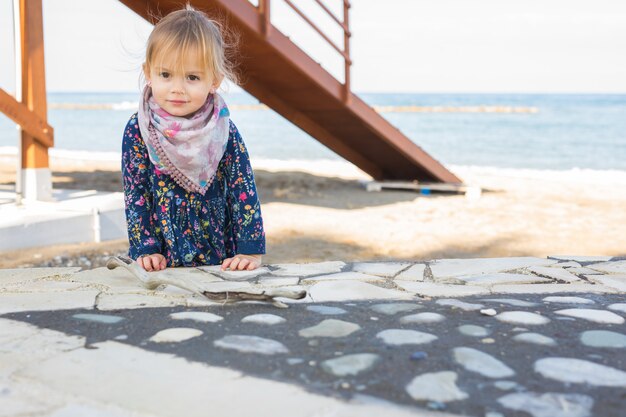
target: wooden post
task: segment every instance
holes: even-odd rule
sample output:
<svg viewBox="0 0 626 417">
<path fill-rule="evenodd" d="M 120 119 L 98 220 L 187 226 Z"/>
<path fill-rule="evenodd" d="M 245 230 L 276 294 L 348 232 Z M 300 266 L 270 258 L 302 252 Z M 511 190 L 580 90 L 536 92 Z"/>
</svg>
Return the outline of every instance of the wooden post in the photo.
<svg viewBox="0 0 626 417">
<path fill-rule="evenodd" d="M 343 16 L 344 28 L 344 50 L 346 58 L 344 62 L 344 72 L 345 76 L 344 83 L 344 104 L 351 104 L 351 83 L 350 79 L 351 67 L 351 63 L 349 41 L 350 41 L 349 20 L 349 13 L 350 5 L 348 0 L 344 0 Z"/>
<path fill-rule="evenodd" d="M 270 12 L 271 8 L 271 0 L 259 0 L 259 10 L 260 14 L 262 31 L 265 38 L 269 37 L 271 33 L 271 16 Z"/>
<path fill-rule="evenodd" d="M 45 78 L 42 0 L 20 0 L 21 62 L 21 69 L 22 103 L 47 124 L 47 106 Z M 37 141 L 34 136 L 22 129 L 21 158 L 21 181 L 24 200 L 52 200 L 52 185 L 48 154 L 48 147 Z"/>
</svg>

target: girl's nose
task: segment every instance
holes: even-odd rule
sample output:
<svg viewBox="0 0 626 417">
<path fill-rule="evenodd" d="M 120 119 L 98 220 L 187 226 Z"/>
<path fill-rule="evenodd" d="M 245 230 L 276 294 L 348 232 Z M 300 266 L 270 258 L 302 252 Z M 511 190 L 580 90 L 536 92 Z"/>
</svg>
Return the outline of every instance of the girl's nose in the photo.
<svg viewBox="0 0 626 417">
<path fill-rule="evenodd" d="M 181 80 L 177 78 L 175 78 L 171 88 L 172 88 L 172 92 L 177 93 L 183 94 L 184 92 L 184 80 Z"/>
</svg>

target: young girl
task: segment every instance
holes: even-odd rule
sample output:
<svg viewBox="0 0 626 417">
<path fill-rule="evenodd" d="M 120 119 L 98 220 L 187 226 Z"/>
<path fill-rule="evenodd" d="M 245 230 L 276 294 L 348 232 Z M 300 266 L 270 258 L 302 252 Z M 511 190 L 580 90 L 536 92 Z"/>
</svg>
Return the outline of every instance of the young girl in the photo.
<svg viewBox="0 0 626 417">
<path fill-rule="evenodd" d="M 222 269 L 240 270 L 257 268 L 265 251 L 265 238 L 259 200 L 246 148 L 223 99 L 216 91 L 224 78 L 236 79 L 225 56 L 225 47 L 218 25 L 201 12 L 188 7 L 168 15 L 157 23 L 148 40 L 143 70 L 146 80 L 137 113 L 130 118 L 124 132 L 122 152 L 122 167 L 128 232 L 130 247 L 129 256 L 147 271 L 157 271 L 168 267 L 222 264 Z"/>
</svg>

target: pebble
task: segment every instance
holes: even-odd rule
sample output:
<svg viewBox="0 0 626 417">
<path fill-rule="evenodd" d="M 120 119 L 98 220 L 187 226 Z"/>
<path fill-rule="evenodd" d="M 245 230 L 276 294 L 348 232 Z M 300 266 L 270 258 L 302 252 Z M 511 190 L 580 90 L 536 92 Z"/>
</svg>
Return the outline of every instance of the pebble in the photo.
<svg viewBox="0 0 626 417">
<path fill-rule="evenodd" d="M 501 313 L 495 317 L 500 321 L 517 324 L 530 325 L 541 325 L 550 322 L 549 319 L 539 314 L 535 313 L 520 311 L 510 311 Z"/>
<path fill-rule="evenodd" d="M 206 312 L 180 312 L 178 313 L 169 314 L 171 318 L 177 320 L 194 320 L 194 321 L 207 323 L 212 322 L 217 322 L 223 320 L 223 317 L 218 315 Z"/>
<path fill-rule="evenodd" d="M 530 332 L 526 333 L 520 333 L 513 337 L 513 340 L 521 342 L 531 343 L 533 344 L 551 346 L 556 346 L 557 344 L 555 340 L 551 338 L 544 335 L 537 333 Z"/>
<path fill-rule="evenodd" d="M 337 307 L 319 305 L 315 305 L 313 306 L 308 306 L 306 307 L 308 311 L 311 311 L 319 314 L 326 315 L 336 315 L 345 314 L 347 311 L 341 308 Z"/>
<path fill-rule="evenodd" d="M 361 354 L 353 354 L 327 360 L 321 362 L 321 368 L 328 373 L 341 377 L 349 375 L 356 375 L 370 369 L 380 358 L 378 355 L 369 353 L 363 353 Z"/>
<path fill-rule="evenodd" d="M 590 396 L 579 394 L 547 393 L 524 392 L 522 393 L 513 393 L 505 395 L 497 400 L 501 405 L 509 409 L 531 414 L 534 417 L 590 417 L 594 401 Z"/>
<path fill-rule="evenodd" d="M 372 306 L 371 309 L 378 313 L 389 315 L 393 315 L 400 312 L 404 312 L 411 311 L 422 308 L 422 306 L 417 304 L 403 303 L 386 303 L 382 304 L 377 304 Z"/>
<path fill-rule="evenodd" d="M 122 321 L 126 319 L 123 317 L 111 315 L 101 314 L 92 314 L 85 313 L 81 314 L 76 314 L 71 317 L 80 320 L 89 321 L 106 324 L 114 324 Z"/>
<path fill-rule="evenodd" d="M 453 349 L 453 355 L 456 362 L 463 366 L 466 370 L 478 373 L 489 378 L 500 378 L 509 377 L 515 375 L 515 372 L 501 361 L 488 354 L 473 348 L 463 347 L 458 347 Z"/>
<path fill-rule="evenodd" d="M 388 329 L 378 333 L 375 337 L 382 339 L 385 344 L 390 345 L 420 344 L 429 343 L 439 338 L 432 334 L 413 330 L 395 329 Z"/>
<path fill-rule="evenodd" d="M 491 344 L 495 343 L 495 339 L 491 338 L 485 338 L 481 340 L 482 343 L 487 344 Z"/>
<path fill-rule="evenodd" d="M 158 332 L 149 339 L 151 341 L 157 343 L 166 343 L 179 342 L 191 339 L 199 336 L 204 333 L 200 330 L 192 328 L 170 328 Z"/>
<path fill-rule="evenodd" d="M 406 391 L 413 399 L 430 401 L 447 402 L 468 399 L 468 394 L 460 390 L 456 385 L 457 373 L 450 371 L 440 371 L 442 372 L 427 373 L 416 376 L 406 387 Z"/>
<path fill-rule="evenodd" d="M 562 382 L 583 383 L 599 386 L 626 387 L 626 372 L 603 365 L 580 359 L 556 357 L 550 357 L 537 360 L 534 364 L 534 371 L 547 378 L 554 379 Z"/>
<path fill-rule="evenodd" d="M 305 361 L 301 358 L 289 358 L 286 360 L 289 365 L 295 365 L 303 363 Z"/>
<path fill-rule="evenodd" d="M 513 381 L 508 381 L 505 380 L 501 381 L 495 381 L 494 386 L 500 390 L 504 391 L 508 391 L 518 387 L 520 385 L 519 384 Z"/>
<path fill-rule="evenodd" d="M 422 360 L 427 358 L 428 356 L 429 355 L 425 352 L 421 351 L 417 351 L 417 352 L 412 353 L 410 357 L 410 360 Z"/>
<path fill-rule="evenodd" d="M 591 330 L 589 331 L 584 331 L 580 336 L 581 342 L 585 345 L 593 347 L 612 348 L 626 348 L 626 335 L 620 333 L 602 330 Z"/>
<path fill-rule="evenodd" d="M 578 304 L 594 304 L 594 301 L 585 298 L 572 296 L 550 296 L 543 298 L 543 301 L 551 303 L 557 303 Z"/>
<path fill-rule="evenodd" d="M 607 308 L 611 310 L 618 311 L 625 313 L 626 313 L 626 303 L 616 303 L 609 305 Z"/>
<path fill-rule="evenodd" d="M 306 338 L 315 337 L 332 337 L 334 338 L 347 336 L 359 330 L 361 327 L 357 324 L 340 320 L 332 319 L 327 319 L 314 326 L 303 329 L 299 331 L 299 335 Z"/>
<path fill-rule="evenodd" d="M 419 313 L 406 316 L 400 318 L 400 323 L 406 324 L 409 323 L 431 323 L 440 322 L 445 320 L 445 316 L 438 313 L 426 312 L 422 312 L 424 313 Z"/>
<path fill-rule="evenodd" d="M 481 337 L 487 336 L 489 334 L 489 330 L 484 327 L 476 325 L 462 325 L 457 328 L 460 333 L 466 335 L 466 336 Z"/>
<path fill-rule="evenodd" d="M 242 335 L 228 335 L 218 340 L 214 341 L 214 346 L 229 350 L 234 350 L 245 353 L 254 353 L 266 355 L 270 355 L 282 353 L 287 353 L 290 351 L 281 343 L 274 340 L 256 336 Z"/>
<path fill-rule="evenodd" d="M 555 314 L 558 314 L 572 317 L 579 318 L 598 323 L 621 324 L 625 322 L 624 318 L 612 312 L 603 310 L 575 308 L 573 309 L 567 309 L 555 311 Z"/>
<path fill-rule="evenodd" d="M 446 406 L 444 403 L 437 401 L 429 401 L 426 406 L 427 406 L 427 408 L 435 410 L 443 410 L 447 407 Z"/>
<path fill-rule="evenodd" d="M 254 315 L 249 315 L 243 318 L 241 322 L 247 323 L 251 323 L 269 325 L 273 325 L 283 323 L 287 321 L 284 318 L 273 314 L 252 314 Z"/>
<path fill-rule="evenodd" d="M 473 311 L 486 307 L 482 304 L 472 303 L 465 302 L 457 299 L 440 299 L 435 302 L 440 305 L 456 307 L 465 311 Z"/>
<path fill-rule="evenodd" d="M 495 316 L 497 313 L 495 309 L 482 309 L 481 308 L 480 313 L 487 316 Z"/>
</svg>

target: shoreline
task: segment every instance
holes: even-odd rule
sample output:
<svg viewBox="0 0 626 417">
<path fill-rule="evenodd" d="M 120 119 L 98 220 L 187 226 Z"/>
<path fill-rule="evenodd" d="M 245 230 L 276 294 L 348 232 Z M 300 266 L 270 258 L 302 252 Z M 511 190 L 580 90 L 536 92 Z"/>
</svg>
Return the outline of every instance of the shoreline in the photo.
<svg viewBox="0 0 626 417">
<path fill-rule="evenodd" d="M 599 181 L 606 183 L 626 184 L 626 170 L 610 169 L 601 170 L 597 169 L 576 167 L 564 169 L 521 168 L 491 166 L 443 164 L 450 170 L 460 176 L 464 175 L 497 176 L 527 179 L 540 179 L 544 181 L 559 181 L 566 182 L 575 181 L 593 184 Z M 324 176 L 355 179 L 372 179 L 369 175 L 351 163 L 341 159 L 289 159 L 263 158 L 251 156 L 251 162 L 255 170 L 259 169 L 275 172 L 295 170 Z M 50 164 L 52 169 L 66 170 L 75 167 L 93 166 L 94 162 L 97 168 L 118 171 L 122 153 L 109 151 L 69 150 L 50 148 Z M 17 148 L 12 146 L 0 146 L 0 169 L 7 171 L 11 165 L 16 166 Z"/>
</svg>

